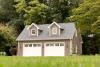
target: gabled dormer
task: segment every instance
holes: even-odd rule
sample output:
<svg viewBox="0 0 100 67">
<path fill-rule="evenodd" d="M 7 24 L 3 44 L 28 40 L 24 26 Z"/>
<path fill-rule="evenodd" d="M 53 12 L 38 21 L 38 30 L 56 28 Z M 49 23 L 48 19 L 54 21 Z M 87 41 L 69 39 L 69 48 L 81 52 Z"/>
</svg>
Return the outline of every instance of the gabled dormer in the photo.
<svg viewBox="0 0 100 67">
<path fill-rule="evenodd" d="M 61 29 L 62 29 L 60 25 L 58 23 L 54 22 L 48 26 L 49 32 L 49 36 L 60 35 L 61 33 Z"/>
<path fill-rule="evenodd" d="M 34 23 L 33 23 L 28 27 L 29 33 L 29 35 L 32 36 L 38 36 L 39 34 L 39 27 Z"/>
</svg>

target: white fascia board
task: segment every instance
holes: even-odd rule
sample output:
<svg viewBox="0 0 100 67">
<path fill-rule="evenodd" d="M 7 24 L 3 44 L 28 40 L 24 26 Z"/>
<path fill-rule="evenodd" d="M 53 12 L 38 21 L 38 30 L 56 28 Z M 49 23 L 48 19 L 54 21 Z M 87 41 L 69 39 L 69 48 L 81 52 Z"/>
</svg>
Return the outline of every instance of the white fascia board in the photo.
<svg viewBox="0 0 100 67">
<path fill-rule="evenodd" d="M 55 24 L 60 28 L 62 27 L 54 21 L 51 25 L 48 26 L 49 29 L 53 24 Z"/>
<path fill-rule="evenodd" d="M 34 23 L 32 23 L 28 28 L 28 29 L 32 26 L 34 25 L 38 30 L 40 28 Z"/>
</svg>

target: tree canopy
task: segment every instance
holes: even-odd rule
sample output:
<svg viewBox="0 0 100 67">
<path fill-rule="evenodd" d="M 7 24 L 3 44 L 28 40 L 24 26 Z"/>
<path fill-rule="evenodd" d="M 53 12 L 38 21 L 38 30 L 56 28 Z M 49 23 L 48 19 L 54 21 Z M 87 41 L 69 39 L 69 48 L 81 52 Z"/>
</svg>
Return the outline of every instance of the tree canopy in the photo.
<svg viewBox="0 0 100 67">
<path fill-rule="evenodd" d="M 17 4 L 15 5 L 17 12 L 19 12 L 20 14 L 22 14 L 23 17 L 25 21 L 25 24 L 30 24 L 31 23 L 34 22 L 35 24 L 36 22 L 40 22 L 39 20 L 42 20 L 42 17 L 43 17 L 42 14 L 44 14 L 44 12 L 43 11 L 45 8 L 47 8 L 47 6 L 41 3 L 39 3 L 39 1 L 38 0 L 30 0 L 30 1 L 26 1 L 26 0 L 15 0 L 15 2 L 17 2 Z M 41 22 L 42 22 L 42 21 Z"/>
<path fill-rule="evenodd" d="M 15 35 L 16 37 L 16 32 L 15 32 L 13 27 L 12 27 L 7 24 L 0 24 L 0 49 L 3 48 L 4 50 L 4 46 L 10 46 L 8 45 L 12 46 L 10 45 L 15 45 L 15 37 L 16 39 Z"/>
<path fill-rule="evenodd" d="M 16 0 L 14 1 L 18 4 L 15 4 L 15 7 L 18 13 L 19 12 L 21 14 L 25 21 L 25 24 L 29 24 L 34 22 L 35 23 L 50 23 L 54 20 L 58 22 L 62 22 L 66 19 L 65 18 L 69 16 L 69 12 L 70 8 L 75 6 L 79 4 L 79 3 L 81 3 L 76 0 L 72 1 L 74 0 L 47 0 L 49 1 L 45 0 Z"/>
<path fill-rule="evenodd" d="M 14 0 L 0 0 L 0 22 L 8 22 L 15 17 L 16 17 L 17 14 L 15 8 L 13 7 L 14 3 L 15 5 Z"/>
<path fill-rule="evenodd" d="M 69 18 L 69 22 L 70 21 L 78 22 L 77 23 L 76 22 L 78 29 L 79 27 L 82 32 L 83 33 L 89 32 L 90 33 L 96 33 L 100 34 L 100 10 L 99 12 L 100 8 L 100 0 L 93 0 L 95 1 L 91 0 L 85 0 L 84 3 L 80 4 L 80 6 L 79 7 L 72 10 L 72 14 Z"/>
<path fill-rule="evenodd" d="M 78 8 L 73 9 L 72 12 L 71 16 L 68 18 L 66 18 L 67 21 L 71 21 L 75 22 L 78 29 L 80 29 L 80 31 L 83 36 L 83 52 L 87 54 L 91 54 L 92 52 L 92 54 L 96 53 L 100 53 L 100 0 L 86 0 L 81 4 L 80 4 Z"/>
</svg>

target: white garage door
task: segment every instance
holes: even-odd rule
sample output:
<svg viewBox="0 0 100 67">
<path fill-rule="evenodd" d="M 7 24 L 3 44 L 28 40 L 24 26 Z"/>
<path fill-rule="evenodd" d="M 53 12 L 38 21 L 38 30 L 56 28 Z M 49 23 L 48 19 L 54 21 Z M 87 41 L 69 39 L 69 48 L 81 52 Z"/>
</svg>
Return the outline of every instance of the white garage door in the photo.
<svg viewBox="0 0 100 67">
<path fill-rule="evenodd" d="M 64 56 L 64 43 L 46 43 L 44 49 L 44 56 Z"/>
<path fill-rule="evenodd" d="M 23 46 L 23 56 L 41 56 L 41 44 L 37 44 L 36 42 L 35 44 L 29 43 L 31 44 L 25 43 Z"/>
</svg>

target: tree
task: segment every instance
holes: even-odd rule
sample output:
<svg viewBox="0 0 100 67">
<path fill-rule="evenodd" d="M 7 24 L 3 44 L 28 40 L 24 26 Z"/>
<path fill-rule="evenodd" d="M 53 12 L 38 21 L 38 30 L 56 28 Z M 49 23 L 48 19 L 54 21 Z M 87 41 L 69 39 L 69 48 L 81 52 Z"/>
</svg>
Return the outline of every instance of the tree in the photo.
<svg viewBox="0 0 100 67">
<path fill-rule="evenodd" d="M 41 21 L 44 13 L 43 11 L 46 7 L 47 9 L 47 6 L 41 3 L 40 4 L 38 0 L 32 0 L 28 1 L 24 0 L 16 0 L 14 1 L 18 3 L 15 5 L 17 12 L 18 12 L 22 14 L 26 23 L 24 24 L 29 24 L 33 22 L 36 23 Z"/>
<path fill-rule="evenodd" d="M 78 29 L 79 27 L 81 34 L 82 32 L 84 42 L 83 45 L 83 46 L 86 45 L 85 47 L 89 45 L 89 44 L 93 44 L 91 46 L 95 45 L 96 47 L 95 46 L 94 49 L 98 49 L 99 51 L 100 52 L 99 48 L 100 50 L 99 46 L 100 47 L 99 43 L 100 45 L 100 10 L 99 12 L 100 8 L 100 0 L 85 0 L 84 3 L 80 4 L 79 7 L 72 10 L 72 15 L 67 19 L 65 20 L 70 21 L 76 22 L 76 25 Z M 95 34 L 94 35 L 92 38 L 91 40 L 91 38 L 87 39 L 89 37 L 87 36 L 91 34 Z M 87 49 L 86 47 L 85 50 Z M 93 43 L 90 43 L 91 42 Z M 98 48 L 97 47 L 98 46 Z"/>
<path fill-rule="evenodd" d="M 15 1 L 17 4 L 16 3 L 15 7 L 17 11 L 18 12 L 22 15 L 26 23 L 24 24 L 31 24 L 32 22 L 37 23 L 51 23 L 53 21 L 62 22 L 66 19 L 65 18 L 69 16 L 69 12 L 70 8 L 75 6 L 78 5 L 78 1 L 80 4 L 80 0 L 73 0 L 75 1 L 71 0 L 15 0 Z"/>
<path fill-rule="evenodd" d="M 4 51 L 5 47 L 5 46 L 9 46 L 17 44 L 15 42 L 15 40 L 16 33 L 14 29 L 15 28 L 13 28 L 9 26 L 7 25 L 9 24 L 0 24 L 0 50 L 3 51 Z"/>
<path fill-rule="evenodd" d="M 25 27 L 24 24 L 24 20 L 23 19 L 19 17 L 20 18 L 16 18 L 12 19 L 9 23 L 9 26 L 13 27 L 16 31 L 17 37 L 19 35 L 24 28 Z"/>
<path fill-rule="evenodd" d="M 0 0 L 0 22 L 8 22 L 15 17 L 16 17 L 17 14 L 15 9 L 13 5 L 14 5 L 14 0 Z"/>
<path fill-rule="evenodd" d="M 94 34 L 96 30 L 99 30 L 100 21 L 99 23 L 100 17 L 99 18 L 100 14 L 100 11 L 99 13 L 100 7 L 99 8 L 100 4 L 99 6 L 100 2 L 99 0 L 95 1 L 90 0 L 86 0 L 84 3 L 80 4 L 80 6 L 79 7 L 72 10 L 72 14 L 69 18 L 70 21 L 74 21 L 77 22 L 78 29 L 79 27 L 82 31 L 84 33 L 88 32 L 88 31 L 92 33 L 93 32 Z M 98 32 L 97 31 L 97 33 L 98 33 Z"/>
</svg>

